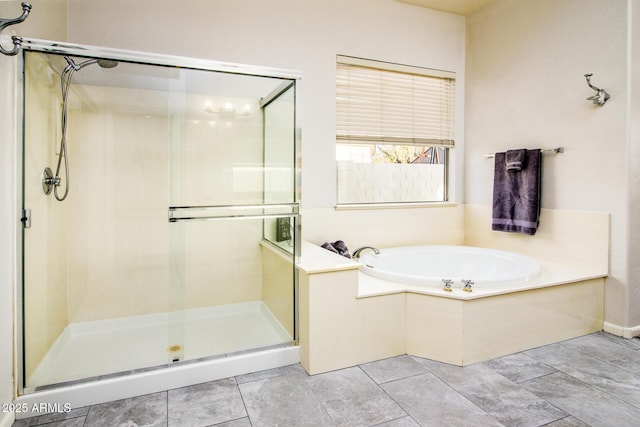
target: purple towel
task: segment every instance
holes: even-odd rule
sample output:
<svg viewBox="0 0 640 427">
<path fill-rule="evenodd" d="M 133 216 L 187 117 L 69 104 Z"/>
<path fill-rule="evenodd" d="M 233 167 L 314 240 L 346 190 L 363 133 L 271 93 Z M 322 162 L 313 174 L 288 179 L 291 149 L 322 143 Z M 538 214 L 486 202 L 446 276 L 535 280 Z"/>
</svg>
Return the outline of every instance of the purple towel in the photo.
<svg viewBox="0 0 640 427">
<path fill-rule="evenodd" d="M 493 200 L 492 230 L 510 232 L 515 232 L 534 235 L 539 224 L 541 193 L 541 152 L 539 148 L 534 150 L 526 150 L 520 171 L 508 171 L 505 159 L 506 153 L 495 153 Z"/>
<path fill-rule="evenodd" d="M 526 154 L 527 150 L 525 149 L 519 149 L 517 150 L 507 150 L 505 155 L 506 169 L 509 171 L 521 171 Z"/>
<path fill-rule="evenodd" d="M 348 248 L 342 240 L 339 240 L 333 243 L 327 242 L 321 245 L 321 247 L 335 253 L 343 256 L 347 258 L 351 258 Z"/>
</svg>

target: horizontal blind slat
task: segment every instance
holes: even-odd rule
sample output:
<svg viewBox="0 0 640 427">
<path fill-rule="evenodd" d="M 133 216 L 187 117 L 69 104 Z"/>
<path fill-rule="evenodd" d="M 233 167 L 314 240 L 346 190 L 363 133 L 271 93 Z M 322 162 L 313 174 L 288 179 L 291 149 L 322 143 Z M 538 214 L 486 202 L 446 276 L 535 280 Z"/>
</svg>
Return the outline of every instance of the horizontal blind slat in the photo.
<svg viewBox="0 0 640 427">
<path fill-rule="evenodd" d="M 368 141 L 400 143 L 422 143 L 453 146 L 453 99 L 455 92 L 455 79 L 436 76 L 420 75 L 338 63 L 336 83 L 336 128 L 339 141 Z"/>
</svg>

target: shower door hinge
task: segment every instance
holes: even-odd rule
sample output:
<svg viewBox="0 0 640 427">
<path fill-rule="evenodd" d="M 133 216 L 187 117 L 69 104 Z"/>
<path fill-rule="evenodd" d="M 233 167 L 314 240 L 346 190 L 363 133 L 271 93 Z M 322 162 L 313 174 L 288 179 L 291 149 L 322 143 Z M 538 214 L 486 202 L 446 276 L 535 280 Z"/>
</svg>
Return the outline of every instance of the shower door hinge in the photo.
<svg viewBox="0 0 640 427">
<path fill-rule="evenodd" d="M 23 224 L 24 228 L 30 228 L 31 226 L 31 210 L 29 209 L 23 209 L 23 213 L 22 216 L 21 221 Z"/>
</svg>

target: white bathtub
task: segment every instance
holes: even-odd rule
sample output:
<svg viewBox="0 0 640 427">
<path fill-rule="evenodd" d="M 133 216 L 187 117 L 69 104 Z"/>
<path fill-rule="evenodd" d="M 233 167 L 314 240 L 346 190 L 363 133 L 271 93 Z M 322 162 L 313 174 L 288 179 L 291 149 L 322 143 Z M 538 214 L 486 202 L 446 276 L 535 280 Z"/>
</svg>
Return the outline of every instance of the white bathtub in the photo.
<svg viewBox="0 0 640 427">
<path fill-rule="evenodd" d="M 473 287 L 485 288 L 532 281 L 539 277 L 542 270 L 539 262 L 526 256 L 499 250 L 462 246 L 407 246 L 381 249 L 379 255 L 369 251 L 360 256 L 361 271 L 367 275 L 394 282 L 414 285 L 443 286 L 443 279 L 453 280 L 453 288 L 463 287 L 462 280 L 470 280 L 474 282 Z"/>
</svg>

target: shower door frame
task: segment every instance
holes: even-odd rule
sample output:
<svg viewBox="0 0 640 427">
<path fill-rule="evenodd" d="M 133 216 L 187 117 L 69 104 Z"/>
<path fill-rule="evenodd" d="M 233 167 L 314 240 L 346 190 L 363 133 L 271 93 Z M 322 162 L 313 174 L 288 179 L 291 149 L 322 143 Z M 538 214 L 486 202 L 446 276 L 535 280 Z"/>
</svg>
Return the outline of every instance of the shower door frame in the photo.
<svg viewBox="0 0 640 427">
<path fill-rule="evenodd" d="M 158 66 L 250 76 L 282 79 L 287 88 L 293 87 L 297 95 L 297 83 L 302 77 L 301 72 L 292 70 L 202 59 L 196 58 L 93 46 L 39 39 L 24 38 L 18 53 L 16 71 L 16 106 L 18 111 L 16 115 L 16 141 L 20 146 L 16 151 L 16 175 L 19 185 L 16 202 L 17 209 L 16 216 L 17 237 L 15 245 L 17 258 L 15 301 L 16 305 L 14 339 L 16 362 L 14 369 L 17 396 L 22 396 L 62 386 L 58 384 L 30 387 L 25 386 L 26 377 L 24 353 L 25 333 L 24 277 L 25 255 L 24 249 L 25 232 L 29 220 L 25 203 L 25 140 L 25 51 L 89 58 L 96 58 Z M 290 217 L 294 220 L 295 227 L 294 238 L 294 250 L 292 254 L 293 288 L 293 300 L 294 330 L 293 343 L 298 344 L 298 272 L 295 267 L 300 257 L 301 240 L 300 193 L 301 146 L 300 129 L 298 123 L 298 111 L 297 96 L 294 95 L 294 133 L 293 137 L 294 149 L 294 202 L 286 204 L 286 208 L 290 209 L 290 213 L 278 215 Z M 63 386 L 96 380 L 93 378 L 65 382 Z M 273 218 L 275 215 L 265 214 L 258 217 Z M 127 371 L 115 374 L 126 375 Z M 166 369 L 153 367 L 147 369 Z M 272 97 L 277 98 L 282 92 Z"/>
</svg>

